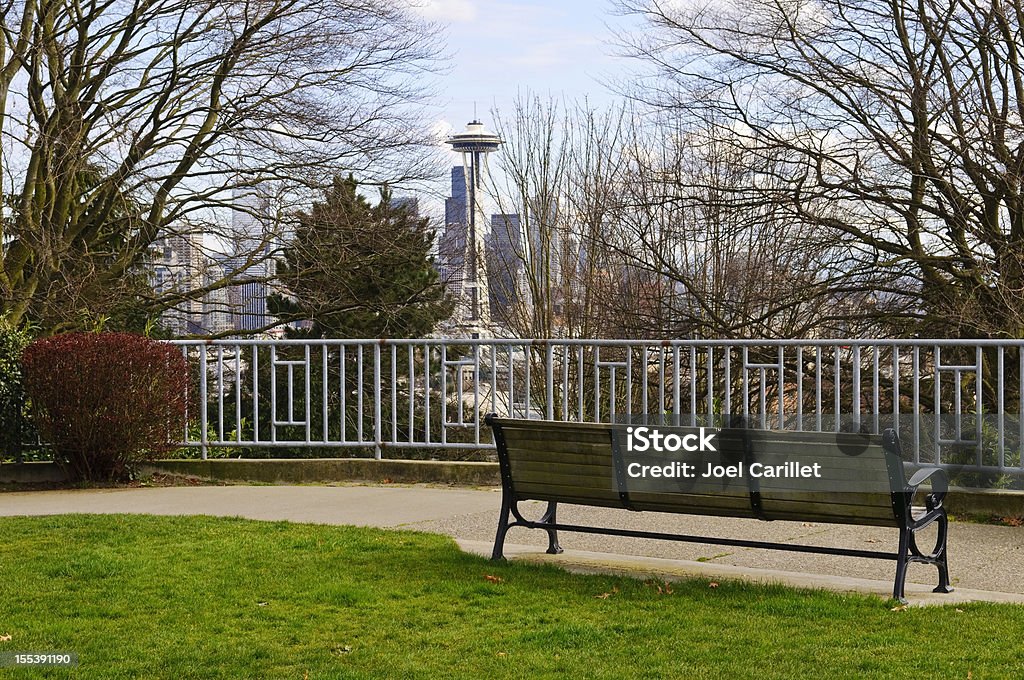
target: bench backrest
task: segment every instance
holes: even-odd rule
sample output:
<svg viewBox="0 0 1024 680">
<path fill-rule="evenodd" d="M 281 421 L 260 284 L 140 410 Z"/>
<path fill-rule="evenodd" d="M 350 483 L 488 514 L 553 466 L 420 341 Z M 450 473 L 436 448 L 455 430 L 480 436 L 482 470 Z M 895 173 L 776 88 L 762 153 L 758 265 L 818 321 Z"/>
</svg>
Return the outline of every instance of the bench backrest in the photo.
<svg viewBox="0 0 1024 680">
<path fill-rule="evenodd" d="M 624 494 L 616 482 L 613 436 L 615 425 L 499 418 L 487 417 L 494 430 L 504 484 L 518 500 L 531 499 L 662 512 L 895 526 L 903 524 L 908 510 L 903 500 L 905 482 L 895 434 L 872 435 L 727 429 L 718 432 L 720 446 L 746 458 L 747 465 L 754 461 L 771 466 L 795 460 L 807 465 L 819 463 L 823 475 L 834 474 L 847 480 L 855 475 L 857 483 L 836 480 L 824 490 L 808 490 L 808 484 L 789 478 L 744 478 L 686 479 L 670 492 L 634 491 Z"/>
</svg>

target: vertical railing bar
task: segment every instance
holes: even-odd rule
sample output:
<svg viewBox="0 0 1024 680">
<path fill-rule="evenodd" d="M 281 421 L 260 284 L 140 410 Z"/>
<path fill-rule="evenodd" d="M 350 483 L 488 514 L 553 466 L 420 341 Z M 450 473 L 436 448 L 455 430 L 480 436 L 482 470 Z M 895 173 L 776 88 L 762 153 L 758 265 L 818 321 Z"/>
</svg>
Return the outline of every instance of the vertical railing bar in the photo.
<svg viewBox="0 0 1024 680">
<path fill-rule="evenodd" d="M 465 368 L 462 364 L 463 357 L 460 356 L 454 369 L 453 374 L 456 380 L 455 384 L 456 388 L 457 416 L 455 424 L 460 426 L 464 425 L 464 405 L 465 395 L 464 372 Z"/>
<path fill-rule="evenodd" d="M 515 391 L 514 393 L 515 379 L 514 360 L 515 352 L 511 342 L 508 346 L 508 383 L 507 392 L 508 396 L 507 400 L 508 414 L 511 417 L 515 417 Z"/>
<path fill-rule="evenodd" d="M 998 464 L 1000 468 L 1006 467 L 1005 458 L 1005 399 L 1004 390 L 1005 386 L 1004 375 L 1004 348 L 1001 344 L 997 350 L 997 406 L 998 414 L 997 418 L 998 426 L 998 440 L 997 444 Z"/>
<path fill-rule="evenodd" d="M 562 348 L 562 371 L 563 375 L 562 386 L 562 421 L 570 421 L 569 413 L 570 387 L 570 372 L 569 367 L 571 350 L 569 345 L 563 343 Z"/>
<path fill-rule="evenodd" d="M 346 345 L 343 343 L 339 345 L 339 378 L 340 382 L 339 387 L 340 416 L 339 441 L 343 443 L 347 443 L 347 387 L 346 364 Z"/>
<path fill-rule="evenodd" d="M 490 375 L 491 412 L 497 412 L 497 373 L 498 369 L 497 354 L 497 345 L 491 345 L 489 349 Z"/>
<path fill-rule="evenodd" d="M 208 447 L 209 443 L 208 430 L 208 381 L 207 377 L 208 371 L 208 363 L 207 346 L 204 344 L 200 346 L 200 415 L 201 438 L 200 436 L 201 448 L 201 459 L 206 460 L 208 456 Z"/>
<path fill-rule="evenodd" d="M 415 443 L 415 399 L 416 383 L 414 363 L 415 361 L 415 350 L 413 344 L 408 344 L 407 349 L 408 375 L 408 442 L 411 444 Z"/>
<path fill-rule="evenodd" d="M 873 378 L 873 405 L 872 409 L 873 419 L 873 424 L 872 431 L 875 435 L 880 433 L 880 368 L 880 356 L 881 346 L 877 344 L 873 346 L 872 360 Z"/>
<path fill-rule="evenodd" d="M 270 412 L 271 444 L 277 441 L 277 375 L 277 364 L 276 345 L 270 345 L 270 359 L 269 363 L 271 396 L 270 394 Z"/>
<path fill-rule="evenodd" d="M 288 386 L 288 406 L 286 422 L 290 423 L 294 422 L 294 406 L 293 402 L 294 388 L 294 364 L 290 362 L 287 364 Z"/>
<path fill-rule="evenodd" d="M 707 410 L 704 425 L 709 426 L 714 426 L 714 358 L 713 345 L 708 345 L 706 359 L 706 406 Z"/>
<path fill-rule="evenodd" d="M 759 384 L 758 388 L 759 396 L 759 417 L 761 429 L 767 429 L 766 396 L 766 369 L 762 367 L 758 369 L 758 376 Z"/>
<path fill-rule="evenodd" d="M 690 348 L 690 413 L 690 427 L 696 426 L 697 394 L 697 375 L 696 352 L 696 347 L 691 345 Z"/>
<path fill-rule="evenodd" d="M 224 395 L 225 391 L 224 387 L 224 375 L 223 346 L 218 344 L 217 351 L 217 364 L 218 378 L 217 382 L 218 388 L 218 440 L 221 444 L 225 441 L 224 430 Z"/>
<path fill-rule="evenodd" d="M 953 373 L 955 389 L 954 394 L 954 409 L 955 415 L 954 422 L 955 438 L 958 442 L 963 439 L 962 432 L 962 421 L 961 416 L 963 407 L 962 404 L 962 395 L 961 391 L 962 385 L 962 374 L 959 369 L 955 369 Z"/>
<path fill-rule="evenodd" d="M 785 346 L 780 344 L 778 348 L 778 363 L 779 367 L 778 384 L 778 424 L 780 430 L 785 428 L 785 409 L 784 405 L 785 389 L 785 378 L 784 374 L 785 366 Z"/>
<path fill-rule="evenodd" d="M 614 423 L 616 421 L 617 407 L 615 394 L 616 390 L 616 366 L 613 364 L 610 368 L 610 393 L 611 397 L 610 402 L 609 416 L 610 422 Z M 629 384 L 628 369 L 627 370 L 627 385 Z"/>
<path fill-rule="evenodd" d="M 397 413 L 398 409 L 397 388 L 397 344 L 391 344 L 391 383 L 390 387 L 391 395 L 391 412 L 390 417 L 392 422 L 391 435 L 391 444 L 397 443 L 398 439 L 398 422 Z"/>
<path fill-rule="evenodd" d="M 235 373 L 234 379 L 235 385 L 235 402 L 236 418 L 235 422 L 236 442 L 239 443 L 242 441 L 242 413 L 241 384 L 242 380 L 241 363 L 241 356 L 242 349 L 241 345 L 234 345 Z"/>
<path fill-rule="evenodd" d="M 441 354 L 440 359 L 440 371 L 441 403 L 440 440 L 442 444 L 447 444 L 447 382 L 448 374 L 447 346 L 443 341 L 440 345 Z"/>
<path fill-rule="evenodd" d="M 841 360 L 840 349 L 838 345 L 833 345 L 834 361 L 834 431 L 839 433 L 840 427 L 841 405 Z"/>
<path fill-rule="evenodd" d="M 252 347 L 252 369 L 253 413 L 253 443 L 259 443 L 259 408 L 258 353 L 259 346 L 254 344 Z"/>
<path fill-rule="evenodd" d="M 912 355 L 913 408 L 914 414 L 913 418 L 914 428 L 914 464 L 920 464 L 921 415 L 920 410 L 920 354 L 918 345 L 914 345 Z"/>
<path fill-rule="evenodd" d="M 585 368 L 584 347 L 581 345 L 577 348 L 578 352 L 578 367 L 576 379 L 576 383 L 578 407 L 579 421 L 584 423 L 585 419 L 585 391 L 584 387 L 585 381 Z"/>
<path fill-rule="evenodd" d="M 658 409 L 660 414 L 664 414 L 667 410 L 665 401 L 666 365 L 665 348 L 663 344 L 659 349 L 659 404 Z"/>
<path fill-rule="evenodd" d="M 551 420 L 555 420 L 555 348 L 550 339 L 544 341 L 544 387 L 545 397 L 544 408 L 545 418 Z"/>
<path fill-rule="evenodd" d="M 977 448 L 976 447 L 977 466 L 983 465 L 983 419 L 984 415 L 983 392 L 983 370 L 984 372 L 982 349 L 980 345 L 976 347 L 975 398 L 975 421 Z"/>
<path fill-rule="evenodd" d="M 632 411 L 632 378 L 633 374 L 632 359 L 632 346 L 627 345 L 626 348 L 626 391 L 625 406 L 627 415 Z M 615 390 L 611 389 L 611 396 L 613 405 L 610 411 L 612 422 L 614 422 L 617 409 Z"/>
<path fill-rule="evenodd" d="M 431 414 L 430 405 L 431 387 L 430 383 L 431 379 L 430 360 L 432 349 L 429 344 L 425 342 L 424 347 L 424 436 L 425 443 L 431 443 Z"/>
<path fill-rule="evenodd" d="M 673 421 L 673 425 L 680 425 L 682 408 L 681 405 L 681 366 L 680 347 L 677 345 L 673 347 L 673 413 L 675 417 Z"/>
<path fill-rule="evenodd" d="M 545 367 L 545 374 L 546 406 L 545 411 L 547 420 L 554 420 L 554 346 L 551 340 L 546 340 L 545 355 L 546 366 Z"/>
<path fill-rule="evenodd" d="M 940 441 L 941 433 L 941 392 L 940 379 L 941 357 L 941 347 L 935 344 L 934 355 L 934 381 L 933 392 L 934 404 L 933 408 L 935 421 L 934 432 L 935 458 L 934 463 L 939 464 L 942 458 Z"/>
<path fill-rule="evenodd" d="M 815 346 L 815 405 L 816 417 L 815 415 L 816 424 L 815 431 L 822 432 L 822 411 L 823 407 L 822 398 L 822 352 L 820 346 Z"/>
<path fill-rule="evenodd" d="M 861 426 L 861 392 L 862 388 L 861 379 L 861 358 L 860 345 L 853 345 L 852 350 L 852 373 L 851 380 L 852 386 L 851 415 L 853 419 L 853 424 L 857 425 L 858 431 Z"/>
<path fill-rule="evenodd" d="M 600 381 L 600 346 L 595 346 L 594 350 L 594 407 L 595 414 L 594 423 L 601 423 L 600 416 L 601 388 Z M 1024 359 L 1022 359 L 1022 365 L 1024 365 Z M 1024 380 L 1022 380 L 1022 386 L 1024 386 Z M 1024 393 L 1024 387 L 1022 387 L 1022 393 Z"/>
<path fill-rule="evenodd" d="M 749 362 L 748 359 L 748 349 L 746 345 L 742 346 L 742 361 L 741 376 L 743 404 L 743 415 L 746 427 L 749 427 L 749 423 L 745 421 L 749 418 L 749 385 L 748 370 L 747 366 Z"/>
<path fill-rule="evenodd" d="M 308 343 L 305 347 L 305 364 L 304 368 L 305 376 L 305 438 L 307 444 L 311 443 L 311 402 L 312 398 L 311 391 L 311 347 Z"/>
<path fill-rule="evenodd" d="M 900 388 L 901 372 L 899 352 L 899 346 L 895 344 L 892 348 L 892 366 L 893 398 L 893 426 L 898 436 L 900 433 Z"/>
<path fill-rule="evenodd" d="M 524 410 L 524 417 L 529 420 L 532 400 L 531 389 L 532 357 L 532 344 L 524 344 L 525 358 L 525 368 L 524 389 L 525 393 Z"/>
<path fill-rule="evenodd" d="M 796 370 L 797 392 L 797 431 L 803 431 L 804 408 L 803 407 L 803 385 L 804 377 L 803 354 L 803 346 L 798 344 L 796 355 Z"/>
<path fill-rule="evenodd" d="M 473 347 L 473 411 L 472 411 L 474 426 L 474 443 L 480 445 L 480 397 L 479 393 L 480 379 L 480 346 L 477 342 Z"/>
<path fill-rule="evenodd" d="M 1018 440 L 1016 449 L 1018 453 L 1017 466 L 1024 469 L 1024 346 L 1018 345 L 1018 399 Z"/>
<path fill-rule="evenodd" d="M 382 458 L 381 443 L 382 445 L 382 405 L 381 380 L 382 376 L 381 361 L 381 346 L 380 342 L 375 342 L 373 346 L 374 348 L 374 374 L 373 378 L 374 390 L 374 457 L 378 460 Z"/>
<path fill-rule="evenodd" d="M 188 425 L 191 419 L 191 410 L 192 406 L 191 399 L 191 391 L 186 384 L 185 407 L 183 429 L 183 436 L 182 443 L 187 444 L 192 442 L 189 432 Z M 190 354 L 188 345 L 180 345 L 182 355 L 186 365 L 186 369 L 187 373 L 191 374 Z M 23 453 L 19 450 L 16 462 L 20 464 L 24 462 L 23 457 Z"/>
<path fill-rule="evenodd" d="M 358 350 L 357 357 L 357 436 L 360 443 L 365 443 L 364 428 L 364 346 L 362 342 L 357 345 Z"/>
</svg>

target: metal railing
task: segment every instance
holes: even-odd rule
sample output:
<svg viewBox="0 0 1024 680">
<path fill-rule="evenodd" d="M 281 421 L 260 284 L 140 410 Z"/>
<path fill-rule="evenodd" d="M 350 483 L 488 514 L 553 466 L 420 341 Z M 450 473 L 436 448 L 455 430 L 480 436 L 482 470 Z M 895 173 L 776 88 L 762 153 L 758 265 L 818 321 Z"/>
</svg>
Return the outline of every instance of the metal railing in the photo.
<svg viewBox="0 0 1024 680">
<path fill-rule="evenodd" d="M 680 341 L 458 339 L 288 341 L 249 340 L 175 341 L 189 362 L 197 394 L 183 436 L 184 445 L 200 447 L 205 458 L 208 447 L 369 447 L 379 458 L 386 447 L 487 448 L 494 446 L 482 422 L 484 413 L 562 420 L 606 422 L 632 414 L 666 414 L 685 424 L 717 424 L 727 416 L 743 417 L 753 427 L 819 431 L 898 429 L 912 462 L 967 467 L 976 472 L 1022 473 L 1021 444 L 1024 440 L 1024 341 L 890 340 Z"/>
</svg>

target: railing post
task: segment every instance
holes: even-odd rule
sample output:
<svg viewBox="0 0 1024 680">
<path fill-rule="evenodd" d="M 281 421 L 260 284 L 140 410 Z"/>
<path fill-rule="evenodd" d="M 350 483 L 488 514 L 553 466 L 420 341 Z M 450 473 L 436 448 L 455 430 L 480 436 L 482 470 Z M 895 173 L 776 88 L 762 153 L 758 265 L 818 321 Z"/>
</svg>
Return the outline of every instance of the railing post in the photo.
<svg viewBox="0 0 1024 680">
<path fill-rule="evenodd" d="M 554 368 L 553 364 L 554 354 L 554 348 L 551 340 L 549 338 L 546 342 L 546 416 L 548 420 L 554 420 Z"/>
<path fill-rule="evenodd" d="M 381 342 L 379 341 L 374 344 L 374 426 L 375 448 L 375 459 L 380 460 L 382 457 L 382 413 L 381 401 L 382 397 L 381 386 Z"/>
<path fill-rule="evenodd" d="M 208 415 L 207 392 L 207 373 L 208 369 L 207 344 L 200 345 L 200 375 L 199 388 L 201 431 L 200 441 L 201 443 L 201 459 L 206 460 L 208 456 Z"/>
</svg>

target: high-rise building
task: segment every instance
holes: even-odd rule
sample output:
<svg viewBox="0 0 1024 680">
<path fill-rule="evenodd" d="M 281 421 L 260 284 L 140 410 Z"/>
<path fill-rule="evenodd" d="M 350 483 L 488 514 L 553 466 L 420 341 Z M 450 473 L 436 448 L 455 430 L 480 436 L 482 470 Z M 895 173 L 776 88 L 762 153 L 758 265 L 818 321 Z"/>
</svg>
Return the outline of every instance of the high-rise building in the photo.
<svg viewBox="0 0 1024 680">
<path fill-rule="evenodd" d="M 204 287 L 206 261 L 199 236 L 192 234 L 171 234 L 160 237 L 154 242 L 151 261 L 153 288 L 157 294 L 170 297 L 177 295 L 183 296 L 162 314 L 161 324 L 176 336 L 204 334 L 203 303 L 201 297 L 190 296 Z"/>
<path fill-rule="evenodd" d="M 525 284 L 523 280 L 525 254 L 523 246 L 519 214 L 491 214 L 490 232 L 485 239 L 489 282 L 490 299 L 492 310 L 504 309 L 520 295 Z"/>
<path fill-rule="evenodd" d="M 465 169 L 461 166 L 453 166 L 451 170 L 451 196 L 445 200 L 445 225 L 439 239 L 437 265 L 442 280 L 447 284 L 449 291 L 456 300 L 462 296 L 462 281 L 467 229 L 467 207 Z"/>
<path fill-rule="evenodd" d="M 235 255 L 224 263 L 240 282 L 227 291 L 227 300 L 232 313 L 232 326 L 235 330 L 247 332 L 258 331 L 269 326 L 273 321 L 267 311 L 267 298 L 271 291 L 270 281 L 275 273 L 275 262 L 269 254 L 276 239 L 273 231 L 268 199 L 253 189 L 244 190 L 236 189 L 233 197 L 232 228 L 235 244 Z"/>
</svg>

